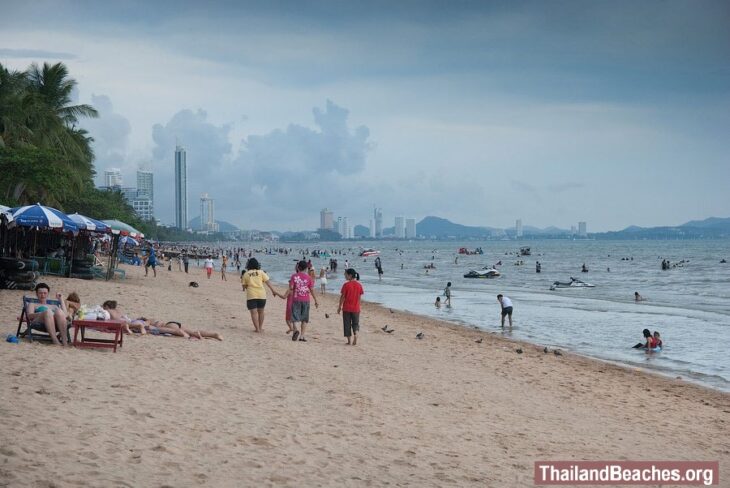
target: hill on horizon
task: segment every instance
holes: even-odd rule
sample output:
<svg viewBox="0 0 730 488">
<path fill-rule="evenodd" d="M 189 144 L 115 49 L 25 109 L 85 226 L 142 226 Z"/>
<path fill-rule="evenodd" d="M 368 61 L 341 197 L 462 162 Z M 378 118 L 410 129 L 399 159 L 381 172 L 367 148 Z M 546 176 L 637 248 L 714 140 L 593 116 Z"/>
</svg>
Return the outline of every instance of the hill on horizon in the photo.
<svg viewBox="0 0 730 488">
<path fill-rule="evenodd" d="M 235 232 L 240 230 L 238 227 L 225 221 L 215 220 L 219 225 L 219 232 Z M 200 230 L 200 215 L 190 220 L 189 225 L 193 230 Z"/>
</svg>

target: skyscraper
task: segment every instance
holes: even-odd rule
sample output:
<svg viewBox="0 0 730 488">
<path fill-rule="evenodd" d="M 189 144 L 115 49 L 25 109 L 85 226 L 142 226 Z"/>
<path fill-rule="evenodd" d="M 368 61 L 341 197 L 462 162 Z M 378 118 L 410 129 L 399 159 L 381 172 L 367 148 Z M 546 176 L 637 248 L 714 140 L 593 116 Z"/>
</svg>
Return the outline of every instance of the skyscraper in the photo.
<svg viewBox="0 0 730 488">
<path fill-rule="evenodd" d="M 382 209 L 375 207 L 374 210 L 375 232 L 375 238 L 382 238 L 383 234 L 382 221 L 383 216 L 382 215 Z"/>
<path fill-rule="evenodd" d="M 581 237 L 587 237 L 587 223 L 585 222 L 579 222 L 578 225 L 578 236 Z"/>
<path fill-rule="evenodd" d="M 104 172 L 104 186 L 109 187 L 121 187 L 123 183 L 122 180 L 121 172 L 119 168 L 110 168 Z"/>
<path fill-rule="evenodd" d="M 394 224 L 395 230 L 394 230 L 396 239 L 397 238 L 401 238 L 399 239 L 405 238 L 405 218 L 401 216 L 399 217 L 395 217 Z"/>
<path fill-rule="evenodd" d="M 411 218 L 407 219 L 406 218 L 405 238 L 410 239 L 412 239 L 416 237 L 416 223 L 415 219 Z"/>
<path fill-rule="evenodd" d="M 137 170 L 137 187 L 139 194 L 144 194 L 148 195 L 153 200 L 154 187 L 153 189 L 153 174 L 151 171 Z"/>
<path fill-rule="evenodd" d="M 144 220 L 152 220 L 154 217 L 154 197 L 153 174 L 151 171 L 139 170 L 137 172 L 137 204 L 143 211 L 144 216 L 140 215 Z"/>
<path fill-rule="evenodd" d="M 372 219 L 370 219 L 369 224 L 369 236 L 370 238 L 374 238 L 375 237 L 375 233 L 374 220 Z"/>
<path fill-rule="evenodd" d="M 219 227 L 215 220 L 214 213 L 214 199 L 210 198 L 207 193 L 202 193 L 200 199 L 200 230 L 211 232 L 217 232 Z"/>
<path fill-rule="evenodd" d="M 343 239 L 349 239 L 352 237 L 348 217 L 343 217 L 345 218 L 342 218 L 341 234 Z"/>
<path fill-rule="evenodd" d="M 187 229 L 188 225 L 187 188 L 186 153 L 184 147 L 177 145 L 175 152 L 175 226 L 179 229 Z"/>
<path fill-rule="evenodd" d="M 516 237 L 519 238 L 523 237 L 523 231 L 522 220 L 517 218 L 515 227 L 516 229 Z"/>
<path fill-rule="evenodd" d="M 320 229 L 331 230 L 333 229 L 334 222 L 333 217 L 333 212 L 326 208 L 323 208 L 320 213 Z"/>
</svg>

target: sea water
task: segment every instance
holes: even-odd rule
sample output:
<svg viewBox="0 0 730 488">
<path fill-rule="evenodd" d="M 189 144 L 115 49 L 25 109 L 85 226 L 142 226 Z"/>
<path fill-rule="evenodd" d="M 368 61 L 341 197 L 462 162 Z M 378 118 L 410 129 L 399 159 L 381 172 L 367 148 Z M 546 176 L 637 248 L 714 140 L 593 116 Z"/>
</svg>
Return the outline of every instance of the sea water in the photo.
<svg viewBox="0 0 730 488">
<path fill-rule="evenodd" d="M 364 299 L 384 306 L 453 322 L 543 346 L 568 350 L 588 356 L 676 376 L 725 391 L 730 391 L 730 264 L 719 264 L 722 258 L 730 260 L 730 240 L 654 241 L 543 240 L 470 242 L 400 241 L 317 243 L 307 245 L 279 244 L 293 250 L 288 254 L 254 254 L 276 282 L 285 283 L 305 249 L 336 250 L 346 253 L 330 256 L 338 260 L 338 272 L 327 284 L 329 292 L 339 293 L 346 261 L 359 272 L 365 291 Z M 643 340 L 643 328 L 660 331 L 664 344 L 662 352 L 649 354 L 630 347 Z M 500 293 L 508 296 L 514 303 L 513 328 L 504 330 L 500 326 L 500 307 L 495 296 Z M 469 279 L 462 277 L 466 272 L 499 263 L 500 277 L 492 279 Z M 360 258 L 358 254 L 365 246 L 379 249 L 384 273 L 381 282 L 374 265 L 374 257 Z M 571 276 L 593 284 L 594 288 L 549 289 L 554 281 L 570 281 Z M 452 284 L 452 307 L 436 309 L 433 303 L 450 280 Z M 484 249 L 484 255 L 461 255 L 456 252 L 460 247 Z M 330 257 L 311 258 L 318 275 L 321 267 L 328 266 Z M 683 266 L 662 271 L 662 258 L 674 263 L 684 260 Z M 531 247 L 531 256 L 519 256 L 519 248 Z M 633 297 L 636 290 L 647 300 L 636 303 Z M 539 259 L 543 271 L 536 274 L 535 263 Z M 590 272 L 580 272 L 584 262 Z M 436 268 L 427 270 L 425 266 L 431 264 Z"/>
</svg>

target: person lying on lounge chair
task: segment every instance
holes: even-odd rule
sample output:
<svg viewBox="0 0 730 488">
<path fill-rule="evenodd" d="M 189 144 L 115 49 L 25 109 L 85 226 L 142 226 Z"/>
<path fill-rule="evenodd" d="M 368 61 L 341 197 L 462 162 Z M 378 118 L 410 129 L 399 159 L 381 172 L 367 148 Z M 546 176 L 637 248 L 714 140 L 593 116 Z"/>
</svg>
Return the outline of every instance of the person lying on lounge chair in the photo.
<svg viewBox="0 0 730 488">
<path fill-rule="evenodd" d="M 200 330 L 192 330 L 182 326 L 181 322 L 172 321 L 164 322 L 160 320 L 143 318 L 131 319 L 121 312 L 116 301 L 111 300 L 106 302 L 101 306 L 109 312 L 112 319 L 120 319 L 125 321 L 125 332 L 130 334 L 134 331 L 143 335 L 148 332 L 154 335 L 160 335 L 167 334 L 180 337 L 189 338 L 191 337 L 200 339 L 209 338 L 213 338 L 222 341 L 222 337 L 219 333 Z"/>
<path fill-rule="evenodd" d="M 68 345 L 67 331 L 68 327 L 67 312 L 64 301 L 60 293 L 57 294 L 56 299 L 61 303 L 60 307 L 48 304 L 47 301 L 50 291 L 50 287 L 44 283 L 38 283 L 35 289 L 39 303 L 27 304 L 26 309 L 26 313 L 31 325 L 44 325 L 52 340 L 55 345 Z M 61 341 L 58 340 L 57 334 L 60 334 Z"/>
</svg>

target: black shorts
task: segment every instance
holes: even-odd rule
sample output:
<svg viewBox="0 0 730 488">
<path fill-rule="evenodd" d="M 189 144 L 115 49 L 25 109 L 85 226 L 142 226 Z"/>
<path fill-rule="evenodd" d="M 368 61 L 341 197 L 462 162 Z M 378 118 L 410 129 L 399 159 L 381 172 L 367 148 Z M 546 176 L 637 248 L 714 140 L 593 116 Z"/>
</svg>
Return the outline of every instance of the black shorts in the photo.
<svg viewBox="0 0 730 488">
<path fill-rule="evenodd" d="M 152 267 L 154 270 L 156 267 L 156 262 L 148 262 L 145 264 L 145 268 L 150 267 Z"/>
<path fill-rule="evenodd" d="M 511 307 L 507 307 L 503 308 L 501 313 L 502 317 L 506 316 L 510 316 L 511 317 L 513 311 L 513 307 L 509 306 Z"/>
<path fill-rule="evenodd" d="M 266 299 L 249 299 L 251 300 L 247 300 L 247 309 L 249 310 L 260 309 L 265 309 Z"/>
</svg>

